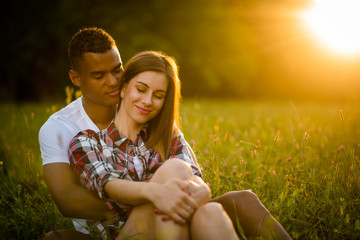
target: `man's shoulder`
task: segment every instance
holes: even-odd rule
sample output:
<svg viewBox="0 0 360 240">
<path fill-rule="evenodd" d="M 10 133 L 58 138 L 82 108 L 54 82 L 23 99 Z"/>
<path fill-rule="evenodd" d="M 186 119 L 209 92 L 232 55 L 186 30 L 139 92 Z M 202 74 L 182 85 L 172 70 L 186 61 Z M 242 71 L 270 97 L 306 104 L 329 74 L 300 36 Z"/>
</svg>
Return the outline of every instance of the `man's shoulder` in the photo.
<svg viewBox="0 0 360 240">
<path fill-rule="evenodd" d="M 83 110 L 81 98 L 79 98 L 77 99 L 66 106 L 60 110 L 56 112 L 49 117 L 48 121 L 55 120 L 55 121 L 60 119 L 63 120 L 67 121 L 76 120 L 78 116 L 81 116 L 82 114 L 82 108 Z"/>
<path fill-rule="evenodd" d="M 79 98 L 60 110 L 51 115 L 48 120 L 44 123 L 40 129 L 39 134 L 41 136 L 52 135 L 52 133 L 56 133 L 56 134 L 68 132 L 74 135 L 79 131 L 83 129 L 79 126 L 86 125 L 84 119 L 82 107 L 81 98 Z"/>
<path fill-rule="evenodd" d="M 71 122 L 78 122 L 82 118 L 83 112 L 82 114 L 82 109 L 81 98 L 78 98 L 60 110 L 52 114 L 48 119 L 43 125 L 42 128 L 46 128 L 47 126 L 51 127 L 58 126 L 60 127 L 67 124 L 71 124 Z"/>
</svg>

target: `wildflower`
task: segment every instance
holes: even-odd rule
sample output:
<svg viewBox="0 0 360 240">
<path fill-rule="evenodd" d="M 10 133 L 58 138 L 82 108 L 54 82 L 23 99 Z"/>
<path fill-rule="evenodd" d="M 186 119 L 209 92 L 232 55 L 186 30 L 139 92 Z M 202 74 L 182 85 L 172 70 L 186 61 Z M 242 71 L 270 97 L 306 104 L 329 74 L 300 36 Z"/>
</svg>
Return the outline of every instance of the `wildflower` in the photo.
<svg viewBox="0 0 360 240">
<path fill-rule="evenodd" d="M 337 149 L 337 153 L 341 152 L 346 148 L 344 147 L 346 146 L 342 145 Z"/>
<path fill-rule="evenodd" d="M 0 161 L 0 165 L 3 165 L 3 161 Z"/>
<path fill-rule="evenodd" d="M 288 162 L 292 161 L 291 160 L 291 157 L 289 157 L 285 160 Z"/>
<path fill-rule="evenodd" d="M 305 141 L 308 139 L 309 135 L 309 133 L 305 131 L 303 139 Z"/>
<path fill-rule="evenodd" d="M 80 90 L 76 90 L 75 93 L 75 97 L 76 99 L 80 97 L 82 95 L 82 91 Z"/>
<path fill-rule="evenodd" d="M 209 155 L 210 151 L 207 149 L 204 150 L 204 155 Z"/>
<path fill-rule="evenodd" d="M 194 148 L 195 144 L 195 140 L 193 139 L 191 139 L 190 142 L 191 147 Z"/>
<path fill-rule="evenodd" d="M 340 113 L 340 119 L 343 121 L 344 120 L 343 109 L 340 109 L 339 115 Z"/>
</svg>

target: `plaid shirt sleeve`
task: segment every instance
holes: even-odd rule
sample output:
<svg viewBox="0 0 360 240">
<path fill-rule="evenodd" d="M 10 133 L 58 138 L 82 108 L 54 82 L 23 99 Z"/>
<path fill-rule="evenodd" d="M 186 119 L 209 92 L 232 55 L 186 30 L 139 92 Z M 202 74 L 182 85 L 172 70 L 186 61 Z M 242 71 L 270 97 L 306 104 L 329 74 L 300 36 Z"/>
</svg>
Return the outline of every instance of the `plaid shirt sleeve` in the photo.
<svg viewBox="0 0 360 240">
<path fill-rule="evenodd" d="M 68 153 L 71 167 L 76 175 L 80 177 L 80 183 L 94 193 L 101 199 L 106 201 L 109 200 L 104 192 L 104 185 L 112 179 L 119 178 L 128 178 L 127 173 L 127 168 L 123 166 L 118 166 L 119 164 L 115 167 L 113 158 L 115 157 L 111 154 L 106 154 L 101 143 L 103 142 L 100 137 L 99 134 L 91 130 L 86 130 L 79 133 L 71 140 Z"/>
<path fill-rule="evenodd" d="M 170 150 L 170 159 L 173 158 L 177 158 L 182 159 L 188 163 L 189 163 L 192 168 L 193 174 L 202 177 L 202 174 L 195 155 L 193 151 L 190 146 L 185 139 L 183 134 L 178 128 L 178 134 L 173 137 Z"/>
</svg>

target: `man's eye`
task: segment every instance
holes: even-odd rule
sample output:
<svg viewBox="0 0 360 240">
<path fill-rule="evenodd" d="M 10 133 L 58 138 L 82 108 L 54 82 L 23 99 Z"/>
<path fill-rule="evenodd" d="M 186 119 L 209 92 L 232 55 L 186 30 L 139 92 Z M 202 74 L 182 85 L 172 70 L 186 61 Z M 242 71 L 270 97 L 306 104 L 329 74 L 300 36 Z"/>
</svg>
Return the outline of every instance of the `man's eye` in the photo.
<svg viewBox="0 0 360 240">
<path fill-rule="evenodd" d="M 103 75 L 101 74 L 99 75 L 95 75 L 92 77 L 98 80 L 103 78 Z"/>
</svg>

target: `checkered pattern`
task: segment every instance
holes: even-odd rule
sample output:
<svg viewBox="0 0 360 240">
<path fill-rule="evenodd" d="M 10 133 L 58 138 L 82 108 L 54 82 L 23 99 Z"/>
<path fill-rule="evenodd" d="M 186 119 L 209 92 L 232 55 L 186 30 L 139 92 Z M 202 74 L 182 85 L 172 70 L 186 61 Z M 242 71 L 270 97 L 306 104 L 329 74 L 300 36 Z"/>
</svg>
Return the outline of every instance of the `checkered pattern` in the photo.
<svg viewBox="0 0 360 240">
<path fill-rule="evenodd" d="M 81 131 L 71 140 L 69 150 L 69 158 L 71 166 L 76 175 L 78 175 L 82 184 L 101 199 L 103 199 L 115 215 L 117 219 L 111 223 L 99 222 L 93 223 L 92 226 L 97 225 L 104 235 L 104 230 L 115 229 L 122 226 L 126 221 L 130 206 L 110 199 L 106 196 L 103 186 L 112 179 L 125 179 L 133 181 L 144 181 L 151 178 L 157 169 L 162 165 L 163 161 L 159 153 L 153 149 L 145 147 L 146 135 L 147 131 L 145 127 L 138 134 L 135 143 L 119 133 L 113 122 L 108 128 L 98 132 L 90 130 Z M 193 173 L 201 177 L 201 173 L 192 150 L 184 138 L 182 132 L 178 129 L 178 134 L 173 136 L 170 152 L 170 158 L 177 158 L 182 159 L 191 165 Z M 133 159 L 138 158 L 142 165 L 143 170 L 140 176 L 136 170 Z"/>
</svg>

